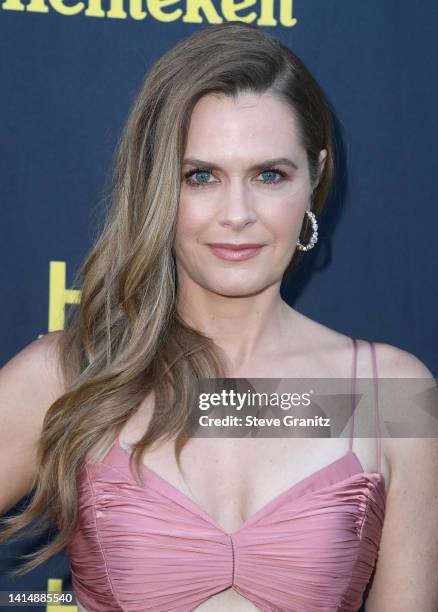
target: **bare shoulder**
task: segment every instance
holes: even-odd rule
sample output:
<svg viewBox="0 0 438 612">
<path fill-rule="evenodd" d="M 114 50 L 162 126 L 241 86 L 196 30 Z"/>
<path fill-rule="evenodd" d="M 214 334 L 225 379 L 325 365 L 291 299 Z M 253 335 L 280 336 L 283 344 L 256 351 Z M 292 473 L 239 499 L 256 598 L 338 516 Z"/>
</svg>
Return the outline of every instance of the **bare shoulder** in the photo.
<svg viewBox="0 0 438 612">
<path fill-rule="evenodd" d="M 25 375 L 27 380 L 33 380 L 42 384 L 55 384 L 62 385 L 62 378 L 58 355 L 59 346 L 64 332 L 60 331 L 56 331 L 47 333 L 26 345 L 8 361 L 0 370 L 1 380 L 8 378 Z"/>
<path fill-rule="evenodd" d="M 65 392 L 58 355 L 59 343 L 62 337 L 62 332 L 52 332 L 32 341 L 11 358 L 0 370 L 0 514 L 20 499 L 29 489 L 35 475 L 36 451 L 46 413 L 55 400 Z"/>
<path fill-rule="evenodd" d="M 389 344 L 376 342 L 375 345 L 378 374 L 379 379 L 424 379 L 428 389 L 436 384 L 432 373 L 424 362 L 408 351 Z M 386 437 L 384 443 L 391 462 L 393 466 L 399 463 L 408 463 L 414 452 L 419 462 L 417 468 L 421 467 L 420 462 L 426 470 L 435 453 L 438 460 L 438 448 L 436 439 L 423 437 L 419 438 L 410 437 L 396 438 Z M 432 419 L 434 416 L 418 410 L 418 419 Z M 419 429 L 427 431 L 426 424 Z"/>
<path fill-rule="evenodd" d="M 438 437 L 431 435 L 427 437 L 382 437 L 382 448 L 390 470 L 390 480 L 393 491 L 396 486 L 405 487 L 406 491 L 413 491 L 421 485 L 423 497 L 438 495 L 435 483 L 438 470 Z M 314 347 L 315 363 L 331 375 L 342 377 L 346 372 L 349 376 L 352 351 L 352 338 L 305 317 L 303 326 L 308 332 L 308 337 L 313 340 L 308 344 Z M 431 371 L 420 358 L 408 351 L 393 345 L 381 342 L 372 342 L 375 350 L 378 378 L 399 379 L 423 379 L 428 389 L 436 387 L 436 381 Z M 357 377 L 372 378 L 371 341 L 357 337 Z M 437 431 L 437 408 L 430 410 L 418 411 L 418 430 L 423 431 Z M 422 481 L 418 481 L 418 472 L 423 474 Z M 398 409 L 395 405 L 391 409 Z"/>
<path fill-rule="evenodd" d="M 378 364 L 379 377 L 388 378 L 429 378 L 433 379 L 432 373 L 420 359 L 411 353 L 405 350 L 389 344 L 378 342 L 374 343 L 376 351 L 376 357 Z"/>
<path fill-rule="evenodd" d="M 0 389 L 13 389 L 16 383 L 16 392 L 20 392 L 20 387 L 28 388 L 32 386 L 34 392 L 40 389 L 42 393 L 51 393 L 58 394 L 64 387 L 59 358 L 59 348 L 63 332 L 57 331 L 47 333 L 29 343 L 11 358 L 0 370 Z"/>
<path fill-rule="evenodd" d="M 420 510 L 418 504 L 427 504 L 437 499 L 438 493 L 436 477 L 438 470 L 438 438 L 432 435 L 428 437 L 402 437 L 398 438 L 386 437 L 383 444 L 391 467 L 391 487 L 394 495 L 398 495 L 400 499 L 404 492 L 403 503 L 410 505 L 415 503 L 416 509 Z M 404 378 L 423 379 L 431 383 L 429 388 L 435 385 L 435 380 L 429 368 L 416 356 L 409 352 L 389 344 L 381 343 L 376 343 L 376 357 L 378 365 L 379 378 Z M 418 409 L 416 413 L 416 419 L 421 421 L 420 431 L 429 431 L 436 430 L 435 422 L 438 415 L 435 409 L 435 415 Z M 420 473 L 422 478 L 417 478 Z"/>
<path fill-rule="evenodd" d="M 438 513 L 438 439 L 435 434 L 422 437 L 387 437 L 383 439 L 384 451 L 390 465 L 391 476 L 387 496 L 385 517 L 378 562 L 372 588 L 366 601 L 366 609 L 371 612 L 389 609 L 404 611 L 419 609 L 429 612 L 436 611 L 438 603 L 438 584 L 436 580 L 436 569 L 438 562 L 438 524 L 436 520 Z M 409 352 L 389 344 L 375 343 L 379 378 L 408 378 L 423 379 L 433 389 L 435 380 L 427 366 L 416 356 Z M 436 405 L 431 411 L 418 409 L 415 413 L 415 419 L 423 419 L 422 431 L 436 431 Z M 426 429 L 429 423 L 431 430 Z"/>
</svg>

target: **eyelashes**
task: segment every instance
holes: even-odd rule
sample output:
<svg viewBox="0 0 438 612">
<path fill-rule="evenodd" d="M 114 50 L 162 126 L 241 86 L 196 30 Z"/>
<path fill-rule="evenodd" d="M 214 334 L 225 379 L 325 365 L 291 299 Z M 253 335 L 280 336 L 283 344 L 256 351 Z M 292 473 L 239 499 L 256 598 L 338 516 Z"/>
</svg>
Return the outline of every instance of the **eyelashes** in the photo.
<svg viewBox="0 0 438 612">
<path fill-rule="evenodd" d="M 195 168 L 188 171 L 184 173 L 184 176 L 188 185 L 197 187 L 201 186 L 205 186 L 209 182 L 207 181 L 198 183 L 200 182 L 195 181 L 192 177 L 197 174 L 212 174 L 213 169 L 209 168 L 204 168 L 198 167 L 200 168 Z"/>
<path fill-rule="evenodd" d="M 195 187 L 204 187 L 214 183 L 207 181 L 203 181 L 199 182 L 193 179 L 194 176 L 198 174 L 213 174 L 213 168 L 202 168 L 198 167 L 190 170 L 184 173 L 185 182 L 189 185 Z M 284 177 L 286 177 L 286 173 L 278 168 L 271 167 L 265 169 L 260 172 L 260 175 L 264 174 L 277 175 L 279 178 L 279 180 L 274 180 L 270 179 L 262 181 L 261 180 L 262 184 L 269 185 L 275 185 L 281 183 Z"/>
</svg>

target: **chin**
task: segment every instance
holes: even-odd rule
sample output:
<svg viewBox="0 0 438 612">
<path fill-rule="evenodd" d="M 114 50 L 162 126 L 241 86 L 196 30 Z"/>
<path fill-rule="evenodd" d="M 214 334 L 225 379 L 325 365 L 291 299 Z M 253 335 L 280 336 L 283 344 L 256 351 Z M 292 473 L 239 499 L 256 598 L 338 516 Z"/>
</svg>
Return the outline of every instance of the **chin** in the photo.
<svg viewBox="0 0 438 612">
<path fill-rule="evenodd" d="M 250 283 L 246 284 L 241 282 L 234 284 L 235 283 L 223 284 L 216 284 L 208 285 L 206 288 L 213 293 L 224 296 L 229 297 L 245 297 L 258 294 L 264 290 L 265 286 L 258 283 Z"/>
</svg>

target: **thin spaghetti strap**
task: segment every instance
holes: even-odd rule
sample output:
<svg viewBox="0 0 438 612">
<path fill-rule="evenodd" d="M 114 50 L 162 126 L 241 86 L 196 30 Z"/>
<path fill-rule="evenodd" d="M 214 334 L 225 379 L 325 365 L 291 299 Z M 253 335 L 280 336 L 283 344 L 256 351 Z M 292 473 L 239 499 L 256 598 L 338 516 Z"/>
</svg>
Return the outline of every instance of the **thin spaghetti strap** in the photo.
<svg viewBox="0 0 438 612">
<path fill-rule="evenodd" d="M 352 414 L 351 423 L 349 443 L 349 452 L 352 451 L 354 432 L 355 401 L 356 374 L 357 370 L 357 342 L 355 338 L 351 338 L 353 345 L 352 371 L 351 379 L 352 383 L 351 388 L 351 410 Z"/>
<path fill-rule="evenodd" d="M 377 472 L 380 473 L 381 453 L 381 441 L 379 419 L 378 396 L 378 380 L 377 363 L 375 347 L 374 343 L 370 341 L 370 346 L 372 358 L 374 389 L 375 418 L 376 443 L 377 449 Z"/>
</svg>

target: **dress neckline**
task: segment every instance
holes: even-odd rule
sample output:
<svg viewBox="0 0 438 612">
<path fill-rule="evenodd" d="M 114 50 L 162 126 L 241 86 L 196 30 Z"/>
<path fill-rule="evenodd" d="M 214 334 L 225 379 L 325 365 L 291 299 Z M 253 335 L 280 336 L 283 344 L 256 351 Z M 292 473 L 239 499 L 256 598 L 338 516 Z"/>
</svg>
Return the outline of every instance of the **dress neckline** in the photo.
<svg viewBox="0 0 438 612">
<path fill-rule="evenodd" d="M 288 498 L 297 499 L 309 488 L 314 492 L 318 492 L 328 487 L 345 484 L 350 480 L 360 476 L 375 480 L 383 487 L 384 494 L 386 494 L 385 477 L 381 472 L 366 472 L 355 452 L 350 448 L 345 454 L 293 484 L 270 500 L 250 516 L 234 531 L 228 532 L 197 502 L 153 469 L 142 462 L 141 467 L 142 472 L 147 475 L 147 481 L 144 486 L 152 488 L 161 495 L 193 512 L 214 526 L 224 535 L 232 538 L 247 528 L 265 515 L 272 511 Z M 102 462 L 91 465 L 111 464 L 111 459 L 118 457 L 122 464 L 129 468 L 130 451 L 123 446 L 117 434 L 116 440 Z M 319 487 L 311 488 L 311 484 L 337 467 L 343 469 L 344 465 L 348 474 L 345 478 L 337 479 L 330 484 L 326 483 Z"/>
</svg>

